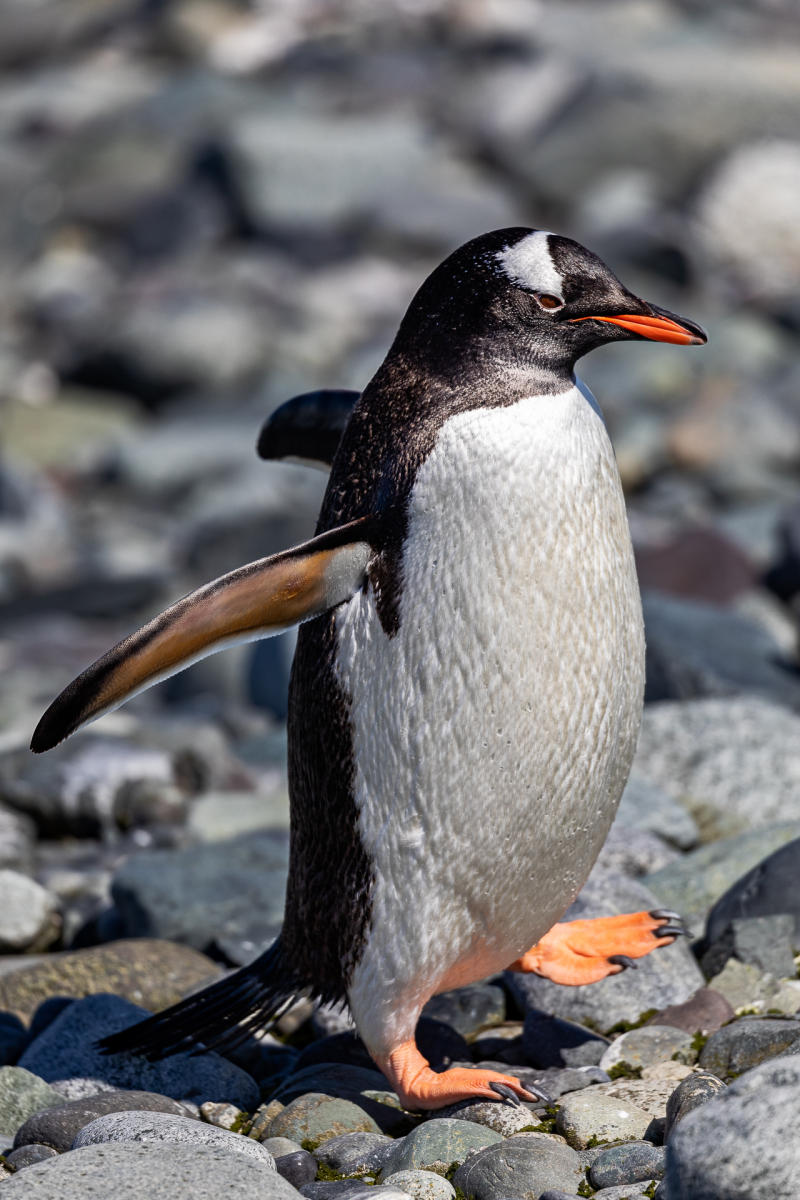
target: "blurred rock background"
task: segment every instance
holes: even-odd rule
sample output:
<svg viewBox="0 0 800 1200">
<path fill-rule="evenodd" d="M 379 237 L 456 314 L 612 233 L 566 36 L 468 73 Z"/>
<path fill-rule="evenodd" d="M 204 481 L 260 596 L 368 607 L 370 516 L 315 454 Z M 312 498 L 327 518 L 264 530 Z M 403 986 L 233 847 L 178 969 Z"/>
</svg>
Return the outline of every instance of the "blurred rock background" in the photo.
<svg viewBox="0 0 800 1200">
<path fill-rule="evenodd" d="M 279 924 L 287 821 L 283 724 L 291 638 L 220 654 L 144 696 L 44 759 L 31 759 L 26 746 L 43 707 L 91 659 L 174 598 L 221 572 L 309 537 L 325 482 L 321 473 L 260 462 L 253 449 L 263 417 L 291 394 L 324 385 L 361 388 L 381 360 L 410 297 L 426 273 L 463 240 L 493 227 L 520 224 L 550 228 L 589 244 L 639 293 L 706 325 L 709 347 L 687 351 L 656 344 L 606 348 L 581 366 L 607 415 L 627 492 L 648 620 L 648 713 L 638 768 L 643 788 L 627 800 L 624 830 L 606 860 L 630 875 L 673 870 L 698 842 L 756 838 L 729 851 L 737 868 L 690 902 L 700 917 L 735 877 L 800 832 L 800 705 L 795 604 L 800 588 L 800 393 L 798 273 L 800 266 L 800 17 L 790 0 L 718 4 L 703 0 L 181 0 L 0 0 L 0 867 L 27 881 L 24 928 L 0 929 L 5 954 L 102 943 L 119 934 L 172 937 L 229 964 L 249 958 Z M 659 892 L 671 904 L 680 873 Z"/>
</svg>

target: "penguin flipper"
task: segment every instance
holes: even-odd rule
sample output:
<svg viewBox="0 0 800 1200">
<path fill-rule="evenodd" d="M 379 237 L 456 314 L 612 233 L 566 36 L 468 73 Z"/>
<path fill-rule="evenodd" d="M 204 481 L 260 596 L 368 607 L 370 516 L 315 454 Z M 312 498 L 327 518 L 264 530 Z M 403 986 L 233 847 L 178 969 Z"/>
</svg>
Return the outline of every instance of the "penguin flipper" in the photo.
<svg viewBox="0 0 800 1200">
<path fill-rule="evenodd" d="M 324 612 L 351 597 L 364 582 L 378 520 L 367 516 L 325 533 L 291 550 L 245 565 L 192 592 L 112 648 L 74 680 L 50 705 L 34 732 L 30 748 L 37 753 L 51 749 L 83 725 L 116 708 L 136 694 L 214 652 L 233 644 L 267 637 Z"/>
<path fill-rule="evenodd" d="M 360 393 L 343 389 L 320 389 L 292 397 L 276 409 L 266 420 L 261 430 L 257 445 L 258 454 L 264 459 L 296 461 L 327 471 L 331 466 L 345 427 Z"/>
</svg>

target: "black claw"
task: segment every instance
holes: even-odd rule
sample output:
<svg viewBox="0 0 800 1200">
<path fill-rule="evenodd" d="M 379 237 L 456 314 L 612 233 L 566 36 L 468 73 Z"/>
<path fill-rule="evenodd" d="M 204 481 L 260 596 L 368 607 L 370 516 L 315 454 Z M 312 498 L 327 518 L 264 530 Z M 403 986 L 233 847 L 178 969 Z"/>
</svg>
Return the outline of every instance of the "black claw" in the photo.
<svg viewBox="0 0 800 1200">
<path fill-rule="evenodd" d="M 507 1085 L 501 1082 L 495 1081 L 491 1081 L 488 1086 L 499 1095 L 499 1096 L 515 1106 L 522 1107 L 521 1101 L 515 1092 Z"/>
<path fill-rule="evenodd" d="M 672 910 L 664 909 L 657 909 L 649 911 L 649 915 L 654 919 L 659 920 L 673 920 L 681 923 L 683 919 L 680 914 Z"/>
<path fill-rule="evenodd" d="M 546 1105 L 551 1105 L 555 1102 L 553 1098 L 541 1088 L 534 1084 L 526 1084 L 525 1086 L 527 1091 L 531 1093 Z"/>
<path fill-rule="evenodd" d="M 624 969 L 638 969 L 638 965 L 633 959 L 628 956 L 620 954 L 618 955 L 610 956 L 608 960 L 611 964 L 620 966 Z"/>
<path fill-rule="evenodd" d="M 690 936 L 689 930 L 682 925 L 665 925 L 654 931 L 653 932 L 655 937 L 658 938 L 669 936 Z"/>
</svg>

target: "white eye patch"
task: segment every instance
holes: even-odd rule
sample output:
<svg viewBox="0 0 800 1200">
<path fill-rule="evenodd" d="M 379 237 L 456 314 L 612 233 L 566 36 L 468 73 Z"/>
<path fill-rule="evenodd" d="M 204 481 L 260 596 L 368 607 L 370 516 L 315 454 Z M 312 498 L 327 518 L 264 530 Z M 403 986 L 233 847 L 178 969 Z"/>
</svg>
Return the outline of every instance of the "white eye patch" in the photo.
<svg viewBox="0 0 800 1200">
<path fill-rule="evenodd" d="M 550 232 L 538 230 L 496 253 L 496 258 L 511 281 L 532 291 L 551 294 L 563 299 L 563 278 L 556 268 L 549 247 Z"/>
</svg>

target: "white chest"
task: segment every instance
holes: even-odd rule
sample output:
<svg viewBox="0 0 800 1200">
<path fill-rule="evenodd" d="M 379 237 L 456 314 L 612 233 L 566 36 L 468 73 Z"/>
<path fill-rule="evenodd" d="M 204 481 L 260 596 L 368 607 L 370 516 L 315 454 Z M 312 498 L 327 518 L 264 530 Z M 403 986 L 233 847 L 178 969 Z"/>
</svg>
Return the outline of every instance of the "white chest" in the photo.
<svg viewBox="0 0 800 1200">
<path fill-rule="evenodd" d="M 337 612 L 338 678 L 351 699 L 360 835 L 377 871 L 372 923 L 381 941 L 375 970 L 398 978 L 450 966 L 482 940 L 508 961 L 526 949 L 560 916 L 586 877 L 611 821 L 630 765 L 642 706 L 643 644 L 639 598 L 618 474 L 603 422 L 577 388 L 557 397 L 532 397 L 506 409 L 477 409 L 450 419 L 418 475 L 410 501 L 399 631 L 392 639 L 382 632 L 371 593 L 356 596 Z"/>
</svg>

